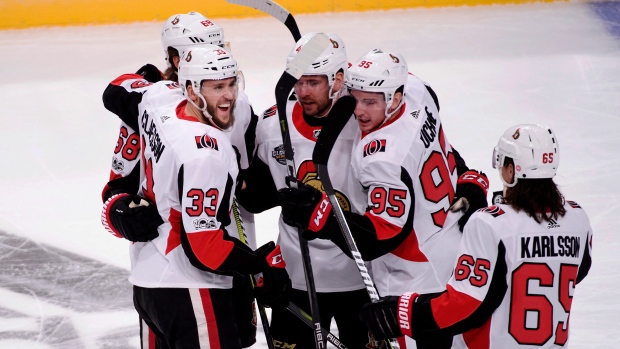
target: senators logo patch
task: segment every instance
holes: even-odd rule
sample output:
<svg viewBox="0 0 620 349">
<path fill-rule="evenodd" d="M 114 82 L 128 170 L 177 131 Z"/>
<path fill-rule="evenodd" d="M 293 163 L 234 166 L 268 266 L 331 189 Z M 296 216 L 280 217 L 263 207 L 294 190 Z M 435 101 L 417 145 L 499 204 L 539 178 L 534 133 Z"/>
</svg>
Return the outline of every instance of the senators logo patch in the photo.
<svg viewBox="0 0 620 349">
<path fill-rule="evenodd" d="M 195 138 L 196 144 L 198 149 L 208 148 L 216 150 L 219 150 L 217 140 L 207 135 L 202 135 L 204 136 L 195 136 Z"/>
<path fill-rule="evenodd" d="M 265 119 L 267 118 L 275 115 L 277 111 L 277 105 L 275 105 L 273 106 L 265 111 L 264 111 L 263 115 L 263 119 Z"/>
<path fill-rule="evenodd" d="M 286 165 L 286 159 L 284 149 L 282 144 L 273 149 L 272 152 L 272 158 L 274 158 L 278 163 L 282 165 Z"/>
<path fill-rule="evenodd" d="M 363 157 L 364 157 L 375 154 L 379 152 L 385 152 L 386 142 L 385 138 L 381 140 L 373 140 L 366 144 L 363 149 Z"/>
<path fill-rule="evenodd" d="M 488 206 L 490 207 L 480 209 L 479 211 L 481 212 L 485 212 L 490 214 L 494 217 L 497 217 L 504 214 L 505 212 L 500 208 L 496 206 Z"/>
<path fill-rule="evenodd" d="M 307 185 L 311 186 L 320 191 L 323 192 L 325 191 L 322 183 L 318 177 L 318 173 L 314 164 L 311 160 L 306 160 L 301 163 L 298 169 L 297 174 L 297 179 L 303 183 Z M 335 189 L 335 195 L 343 211 L 351 211 L 351 205 L 349 200 L 344 193 L 343 193 Z"/>
<path fill-rule="evenodd" d="M 152 85 L 152 83 L 145 80 L 137 80 L 132 83 L 130 87 L 133 89 L 143 88 L 144 87 Z"/>
<path fill-rule="evenodd" d="M 174 25 L 178 24 L 180 20 L 179 16 L 177 16 L 170 22 Z"/>
</svg>

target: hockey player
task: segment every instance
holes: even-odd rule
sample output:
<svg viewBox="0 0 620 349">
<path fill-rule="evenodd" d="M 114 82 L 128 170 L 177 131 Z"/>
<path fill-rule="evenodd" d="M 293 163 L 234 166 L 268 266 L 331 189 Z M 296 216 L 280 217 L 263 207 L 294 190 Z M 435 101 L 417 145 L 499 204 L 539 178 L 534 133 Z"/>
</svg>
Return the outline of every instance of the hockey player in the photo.
<svg viewBox="0 0 620 349">
<path fill-rule="evenodd" d="M 127 116 L 132 126 L 123 121 L 114 153 L 110 180 L 102 194 L 104 202 L 114 194 L 123 193 L 133 194 L 116 202 L 112 216 L 119 226 L 117 230 L 121 236 L 131 241 L 149 241 L 157 236 L 157 228 L 162 222 L 155 206 L 134 205 L 141 202 L 147 205 L 149 200 L 135 196 L 138 190 L 140 153 L 138 141 L 136 118 Z M 191 12 L 187 14 L 176 14 L 167 19 L 162 29 L 161 38 L 168 66 L 164 76 L 168 80 L 177 81 L 177 73 L 180 56 L 187 48 L 206 46 L 210 44 L 224 46 L 223 29 L 199 13 Z M 254 113 L 245 94 L 240 90 L 235 107 L 235 122 L 233 127 L 223 130 L 238 152 L 241 169 L 247 168 L 253 152 L 255 131 L 258 118 Z M 251 284 L 248 276 L 234 276 L 235 299 L 240 300 L 234 304 L 243 347 L 247 347 L 256 342 L 256 316 Z M 233 237 L 243 236 L 252 248 L 256 248 L 254 217 L 243 208 L 235 203 L 231 215 L 234 223 L 227 229 Z M 159 82 L 162 78 L 162 74 L 154 65 L 146 64 L 138 72 L 131 84 L 124 84 L 133 93 L 140 94 L 147 90 L 150 83 Z M 142 336 L 144 344 L 148 341 L 148 335 Z M 131 201 L 135 202 L 130 209 L 129 205 Z"/>
<path fill-rule="evenodd" d="M 103 96 L 104 106 L 121 116 L 139 115 L 138 123 L 141 160 L 139 195 L 156 204 L 157 211 L 165 221 L 158 229 L 158 237 L 149 242 L 137 242 L 131 245 L 132 268 L 130 280 L 134 285 L 134 303 L 139 314 L 157 336 L 158 348 L 176 347 L 199 348 L 213 346 L 225 348 L 241 348 L 241 343 L 233 310 L 232 275 L 262 274 L 264 281 L 255 293 L 266 305 L 274 301 L 270 288 L 287 288 L 290 283 L 277 247 L 270 242 L 255 252 L 237 239 L 229 237 L 225 227 L 231 222 L 229 216 L 238 168 L 237 157 L 227 137 L 220 129 L 228 129 L 234 123 L 237 94 L 237 63 L 227 51 L 217 46 L 207 46 L 186 51 L 180 65 L 180 85 L 169 81 L 150 84 L 131 75 L 121 76 L 108 86 Z M 106 201 L 106 210 L 103 217 L 113 230 L 124 225 L 109 224 L 113 217 L 109 214 L 117 202 L 130 194 L 116 194 Z M 147 85 L 143 94 L 132 92 L 127 88 L 133 85 Z"/>
<path fill-rule="evenodd" d="M 457 223 L 459 216 L 447 221 L 449 208 L 454 199 L 457 179 L 457 158 L 462 167 L 466 167 L 460 156 L 456 156 L 445 135 L 438 113 L 438 100 L 432 89 L 417 77 L 409 74 L 406 62 L 399 53 L 373 50 L 362 56 L 346 73 L 346 82 L 349 92 L 357 101 L 355 112 L 359 129 L 352 150 L 352 178 L 348 192 L 351 198 L 352 211 L 344 214 L 363 259 L 370 262 L 372 274 L 380 295 L 398 295 L 409 289 L 423 289 L 427 292 L 439 292 L 443 290 L 456 254 L 460 233 L 457 229 L 448 229 Z M 285 204 L 292 208 L 285 211 L 298 226 L 308 228 L 315 220 L 310 217 L 317 212 L 316 206 L 322 201 L 320 195 L 297 193 L 293 190 L 281 190 L 280 194 Z M 324 228 L 307 230 L 303 235 L 309 239 L 330 239 L 348 253 L 348 247 L 334 217 L 330 216 Z M 451 338 L 418 338 L 417 348 L 450 348 Z M 486 198 L 486 178 L 471 170 L 467 176 L 479 175 L 482 184 L 478 190 Z M 446 266 L 441 274 L 434 262 Z M 301 191 L 312 191 L 302 186 Z M 407 347 L 402 339 L 401 346 Z"/>
<path fill-rule="evenodd" d="M 287 107 L 287 116 L 296 167 L 297 178 L 288 179 L 276 106 L 267 110 L 257 128 L 257 149 L 246 178 L 247 188 L 238 194 L 239 201 L 252 212 L 257 213 L 279 205 L 276 195 L 278 189 L 287 188 L 287 181 L 293 180 L 323 190 L 311 157 L 318 135 L 334 102 L 344 90 L 344 74 L 348 65 L 344 43 L 338 35 L 328 34 L 331 44 L 304 74 L 294 88 L 296 98 L 290 98 Z M 349 348 L 364 348 L 369 344 L 368 331 L 355 314 L 362 304 L 369 300 L 361 278 L 353 261 L 331 242 L 317 240 L 309 243 L 311 262 L 315 280 L 321 324 L 324 328 L 329 328 L 332 318 L 337 322 L 340 340 Z M 310 312 L 297 228 L 287 224 L 281 217 L 279 221 L 279 240 L 293 286 L 290 296 L 291 301 Z M 294 317 L 285 308 L 274 308 L 272 312 L 271 332 L 277 347 L 303 349 L 315 348 L 313 333 L 311 329 Z M 352 119 L 336 142 L 329 166 L 338 174 L 333 180 L 343 207 L 349 209 L 351 200 L 345 184 L 350 167 L 341 165 L 350 163 L 350 152 L 357 126 Z M 305 43 L 316 34 L 310 33 L 303 36 L 295 45 L 288 58 L 289 63 Z"/>
<path fill-rule="evenodd" d="M 399 297 L 388 297 L 378 303 L 366 306 L 361 314 L 374 334 L 379 338 L 405 334 L 415 338 L 426 333 L 463 333 L 463 341 L 454 343 L 461 348 L 567 348 L 570 312 L 576 286 L 587 274 L 591 264 L 592 231 L 587 215 L 576 202 L 565 200 L 553 180 L 559 164 L 559 150 L 557 138 L 550 128 L 537 125 L 519 125 L 510 128 L 503 134 L 493 152 L 493 167 L 498 169 L 505 187 L 504 203 L 475 212 L 465 228 L 454 273 L 447 286 L 447 290 L 438 296 L 418 293 L 416 289 Z"/>
</svg>

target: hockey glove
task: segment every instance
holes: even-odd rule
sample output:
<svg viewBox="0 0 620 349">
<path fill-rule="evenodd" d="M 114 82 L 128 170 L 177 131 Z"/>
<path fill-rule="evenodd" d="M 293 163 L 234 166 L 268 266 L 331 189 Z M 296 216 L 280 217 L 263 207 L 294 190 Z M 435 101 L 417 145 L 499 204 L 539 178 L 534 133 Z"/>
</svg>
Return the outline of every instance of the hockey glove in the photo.
<svg viewBox="0 0 620 349">
<path fill-rule="evenodd" d="M 331 213 L 332 207 L 325 193 L 318 190 L 312 187 L 297 181 L 297 188 L 284 188 L 279 190 L 277 197 L 282 206 L 282 215 L 285 223 L 298 228 L 304 230 L 303 237 L 311 241 L 316 238 L 329 239 L 329 234 L 322 231 Z M 287 177 L 287 182 L 296 181 L 291 179 Z"/>
<path fill-rule="evenodd" d="M 280 246 L 270 242 L 256 249 L 257 256 L 260 272 L 254 275 L 255 286 L 254 291 L 255 296 L 258 302 L 268 307 L 274 308 L 287 306 L 289 302 L 289 295 L 291 288 L 291 281 L 285 268 L 286 264 L 280 251 Z"/>
<path fill-rule="evenodd" d="M 399 297 L 395 296 L 384 297 L 376 303 L 367 303 L 361 308 L 359 316 L 373 335 L 374 339 L 378 341 L 407 335 L 411 337 L 412 318 L 411 317 L 411 306 L 419 294 L 413 293 L 406 293 Z"/>
<path fill-rule="evenodd" d="M 489 182 L 487 176 L 482 172 L 474 170 L 469 170 L 461 175 L 458 180 L 457 183 L 454 203 L 451 208 L 452 212 L 460 210 L 465 212 L 458 222 L 460 231 L 462 232 L 465 225 L 473 213 L 480 209 L 488 206 L 487 197 L 487 193 L 489 186 Z"/>
<path fill-rule="evenodd" d="M 135 73 L 143 76 L 145 80 L 149 81 L 147 82 L 155 83 L 160 81 L 163 80 L 163 75 L 158 69 L 158 68 L 151 64 L 146 64 L 140 68 L 140 69 Z"/>
<path fill-rule="evenodd" d="M 158 237 L 157 227 L 163 223 L 163 220 L 159 214 L 157 208 L 146 199 L 138 195 L 118 194 L 109 198 L 104 204 L 102 215 L 102 223 L 108 232 L 120 238 L 121 237 L 133 242 L 144 242 L 152 240 Z"/>
</svg>

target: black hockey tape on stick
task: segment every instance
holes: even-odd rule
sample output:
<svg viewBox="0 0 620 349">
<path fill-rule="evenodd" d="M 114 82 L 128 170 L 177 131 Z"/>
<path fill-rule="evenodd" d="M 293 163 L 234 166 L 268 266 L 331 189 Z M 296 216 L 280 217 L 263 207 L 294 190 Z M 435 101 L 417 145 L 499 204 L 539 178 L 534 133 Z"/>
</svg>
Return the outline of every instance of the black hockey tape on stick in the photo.
<svg viewBox="0 0 620 349">
<path fill-rule="evenodd" d="M 329 113 L 326 125 L 322 128 L 313 151 L 312 159 L 315 164 L 327 165 L 327 163 L 333 147 L 339 135 L 349 120 L 356 106 L 356 100 L 351 96 L 343 96 L 336 101 Z"/>
<path fill-rule="evenodd" d="M 301 49 L 294 58 L 294 59 L 287 64 L 287 68 L 283 73 L 276 86 L 275 92 L 276 102 L 278 113 L 288 176 L 296 178 L 296 168 L 294 162 L 294 156 L 287 119 L 286 109 L 288 98 L 295 84 L 303 74 L 330 44 L 329 39 L 324 33 L 318 33 L 309 40 Z M 300 247 L 312 318 L 312 322 L 316 349 L 324 349 L 326 346 L 321 324 L 316 291 L 309 252 L 308 243 L 305 239 L 301 237 L 301 231 L 298 230 Z M 296 187 L 296 181 L 291 184 Z"/>
<path fill-rule="evenodd" d="M 328 172 L 327 163 L 333 147 L 339 135 L 349 120 L 355 109 L 356 102 L 354 98 L 350 96 L 344 96 L 338 99 L 328 114 L 326 123 L 322 128 L 313 151 L 312 159 L 315 164 L 319 178 L 324 187 L 327 196 L 333 208 L 333 212 L 349 249 L 364 282 L 370 298 L 373 303 L 379 301 L 380 297 L 372 280 L 350 230 L 340 206 Z M 387 341 L 388 347 L 395 349 L 400 348 L 398 343 L 394 338 Z"/>
<path fill-rule="evenodd" d="M 312 317 L 303 310 L 290 301 L 286 308 L 299 319 L 303 322 L 310 327 L 314 327 Z M 323 336 L 327 338 L 328 341 L 338 349 L 349 349 L 340 341 L 341 340 L 329 331 L 324 328 L 322 330 Z"/>
<path fill-rule="evenodd" d="M 253 8 L 270 15 L 280 21 L 288 28 L 296 43 L 301 38 L 301 34 L 295 19 L 290 13 L 290 12 L 280 5 L 273 1 L 269 0 L 225 0 L 229 3 L 240 5 Z"/>
</svg>

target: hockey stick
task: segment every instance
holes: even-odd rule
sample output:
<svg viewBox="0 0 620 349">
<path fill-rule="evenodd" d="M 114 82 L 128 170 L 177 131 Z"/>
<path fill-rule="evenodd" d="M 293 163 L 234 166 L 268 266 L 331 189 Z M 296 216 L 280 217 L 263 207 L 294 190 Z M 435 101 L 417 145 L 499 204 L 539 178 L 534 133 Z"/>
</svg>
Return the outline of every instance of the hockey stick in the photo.
<svg viewBox="0 0 620 349">
<path fill-rule="evenodd" d="M 300 31 L 293 16 L 285 8 L 273 1 L 269 0 L 225 0 L 229 3 L 250 7 L 256 9 L 272 16 L 280 21 L 288 28 L 296 43 L 301 37 Z"/>
<path fill-rule="evenodd" d="M 354 259 L 372 302 L 377 302 L 380 298 L 375 285 L 370 276 L 344 216 L 329 176 L 327 165 L 332 149 L 340 133 L 349 120 L 355 109 L 356 103 L 355 99 L 350 96 L 343 96 L 337 100 L 328 115 L 326 124 L 322 128 L 313 151 L 312 158 L 317 170 L 320 180 L 324 187 L 327 196 L 333 208 L 333 212 L 349 249 Z M 395 349 L 399 348 L 398 342 L 394 339 L 390 339 L 388 344 Z"/>
<path fill-rule="evenodd" d="M 310 327 L 314 328 L 312 317 L 303 310 L 293 303 L 289 302 L 287 309 L 299 319 Z M 324 337 L 334 346 L 339 349 L 348 349 L 336 336 L 329 331 L 323 327 L 322 332 Z"/>
<path fill-rule="evenodd" d="M 289 95 L 295 84 L 303 74 L 328 46 L 329 42 L 327 35 L 320 33 L 313 37 L 304 45 L 291 62 L 287 63 L 287 68 L 283 73 L 276 85 L 275 94 L 278 113 L 288 176 L 296 179 L 296 169 L 294 161 L 294 156 L 287 119 L 286 107 Z M 311 261 L 309 253 L 308 242 L 301 237 L 301 233 L 299 230 L 299 241 L 309 301 L 312 317 L 316 349 L 321 349 L 325 348 L 325 344 L 321 325 L 314 278 L 311 265 Z M 293 182 L 289 185 L 296 187 L 296 182 Z"/>
<path fill-rule="evenodd" d="M 273 337 L 271 336 L 269 328 L 269 323 L 265 309 L 263 305 L 257 302 L 262 324 L 269 349 L 274 349 Z M 287 309 L 299 319 L 311 328 L 315 328 L 312 322 L 312 317 L 292 302 L 288 302 Z M 232 210 L 236 225 L 239 232 L 239 237 L 241 242 L 248 246 L 247 237 L 243 231 L 243 227 L 237 203 L 235 199 L 233 199 Z M 336 336 L 326 329 L 323 329 L 323 336 L 332 344 L 339 349 L 348 349 Z M 250 277 L 252 287 L 255 287 L 253 278 Z"/>
<path fill-rule="evenodd" d="M 269 325 L 269 321 L 266 313 L 265 308 L 261 303 L 257 302 L 257 304 L 265 337 L 269 349 L 275 349 L 274 344 L 273 338 L 270 332 Z M 232 209 L 233 215 L 237 229 L 239 233 L 239 238 L 242 243 L 249 246 L 243 227 L 240 216 L 239 210 L 235 199 L 233 197 Z M 253 275 L 250 275 L 250 279 L 252 287 L 255 287 Z"/>
</svg>

